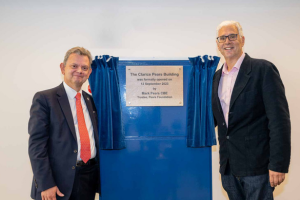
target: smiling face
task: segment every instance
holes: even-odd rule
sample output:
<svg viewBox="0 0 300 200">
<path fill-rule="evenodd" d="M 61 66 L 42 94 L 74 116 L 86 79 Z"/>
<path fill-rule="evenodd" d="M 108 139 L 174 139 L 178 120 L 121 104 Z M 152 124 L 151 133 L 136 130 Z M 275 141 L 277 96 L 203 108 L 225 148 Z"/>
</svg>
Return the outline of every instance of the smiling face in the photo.
<svg viewBox="0 0 300 200">
<path fill-rule="evenodd" d="M 83 84 L 89 77 L 92 71 L 91 66 L 90 68 L 89 60 L 88 56 L 80 55 L 79 55 L 75 53 L 71 53 L 65 65 L 62 62 L 60 65 L 61 71 L 64 76 L 64 80 L 66 84 L 78 92 Z"/>
<path fill-rule="evenodd" d="M 240 37 L 237 27 L 234 25 L 227 25 L 229 26 L 224 26 L 220 29 L 218 33 L 218 37 L 223 36 L 227 36 L 231 34 L 238 34 L 237 36 L 237 40 L 233 41 L 230 41 L 227 37 L 226 40 L 224 43 L 219 43 L 217 40 L 216 42 L 219 50 L 224 57 L 227 63 L 229 61 L 234 61 L 239 59 L 243 52 L 242 48 L 244 45 L 245 40 L 244 36 Z"/>
</svg>

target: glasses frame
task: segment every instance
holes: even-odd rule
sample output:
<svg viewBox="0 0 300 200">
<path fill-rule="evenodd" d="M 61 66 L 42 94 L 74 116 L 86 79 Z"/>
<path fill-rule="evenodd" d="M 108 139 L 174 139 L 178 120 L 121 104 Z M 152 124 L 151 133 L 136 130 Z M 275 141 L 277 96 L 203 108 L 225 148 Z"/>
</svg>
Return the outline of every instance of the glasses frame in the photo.
<svg viewBox="0 0 300 200">
<path fill-rule="evenodd" d="M 237 37 L 239 34 L 230 34 L 226 36 L 221 36 L 216 38 L 219 43 L 222 43 L 226 42 L 227 37 L 229 41 L 233 41 L 237 40 Z M 220 42 L 219 38 L 220 40 L 220 37 L 225 37 L 225 38 L 224 42 Z M 228 37 L 233 35 L 235 35 L 236 37 L 236 39 L 233 39 L 233 40 Z"/>
</svg>

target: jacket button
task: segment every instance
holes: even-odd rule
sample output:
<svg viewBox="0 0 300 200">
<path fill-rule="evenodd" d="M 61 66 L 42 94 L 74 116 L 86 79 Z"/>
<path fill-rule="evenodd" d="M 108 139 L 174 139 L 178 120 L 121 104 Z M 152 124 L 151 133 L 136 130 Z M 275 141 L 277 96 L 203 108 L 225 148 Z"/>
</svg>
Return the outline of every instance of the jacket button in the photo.
<svg viewBox="0 0 300 200">
<path fill-rule="evenodd" d="M 73 171 L 75 168 L 75 166 L 72 166 Z"/>
<path fill-rule="evenodd" d="M 226 123 L 223 123 L 223 127 L 225 124 Z"/>
<path fill-rule="evenodd" d="M 74 150 L 74 153 L 77 153 L 77 150 Z"/>
<path fill-rule="evenodd" d="M 225 137 L 228 139 L 229 139 L 229 136 Z"/>
</svg>

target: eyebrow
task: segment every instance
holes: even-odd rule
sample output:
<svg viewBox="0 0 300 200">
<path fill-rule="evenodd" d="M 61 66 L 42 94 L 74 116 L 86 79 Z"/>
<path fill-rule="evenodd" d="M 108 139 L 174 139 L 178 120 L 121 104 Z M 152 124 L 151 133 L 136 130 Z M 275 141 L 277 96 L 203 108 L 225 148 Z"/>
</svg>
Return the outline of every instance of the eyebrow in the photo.
<svg viewBox="0 0 300 200">
<path fill-rule="evenodd" d="M 72 63 L 69 65 L 79 65 L 76 63 Z M 89 65 L 82 65 L 80 66 L 85 66 L 89 67 Z"/>
<path fill-rule="evenodd" d="M 238 34 L 239 33 L 230 33 L 232 34 L 224 35 L 219 36 L 219 37 L 224 36 L 226 36 Z"/>
</svg>

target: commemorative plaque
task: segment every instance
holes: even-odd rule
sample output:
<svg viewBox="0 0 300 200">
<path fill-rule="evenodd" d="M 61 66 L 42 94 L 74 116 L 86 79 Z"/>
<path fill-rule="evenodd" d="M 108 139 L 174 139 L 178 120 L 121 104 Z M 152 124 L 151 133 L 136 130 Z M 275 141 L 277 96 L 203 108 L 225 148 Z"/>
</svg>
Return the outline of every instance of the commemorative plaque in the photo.
<svg viewBox="0 0 300 200">
<path fill-rule="evenodd" d="M 183 66 L 126 66 L 126 106 L 183 106 Z"/>
</svg>

